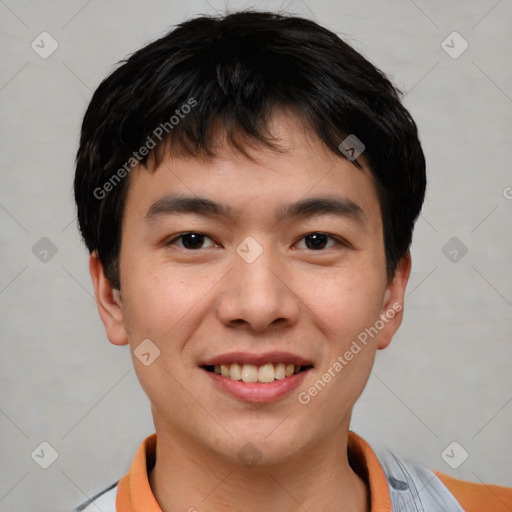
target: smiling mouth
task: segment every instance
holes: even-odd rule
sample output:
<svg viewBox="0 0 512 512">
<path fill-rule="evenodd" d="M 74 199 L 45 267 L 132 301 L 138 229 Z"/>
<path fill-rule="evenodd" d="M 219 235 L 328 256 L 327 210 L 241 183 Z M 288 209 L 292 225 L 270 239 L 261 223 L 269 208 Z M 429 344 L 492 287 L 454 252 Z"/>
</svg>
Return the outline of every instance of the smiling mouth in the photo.
<svg viewBox="0 0 512 512">
<path fill-rule="evenodd" d="M 307 371 L 314 367 L 311 365 L 302 366 L 289 363 L 269 363 L 261 365 L 232 363 L 231 364 L 211 365 L 204 365 L 203 368 L 207 371 L 232 380 L 241 381 L 248 383 L 271 383 L 277 380 L 283 380 L 299 373 Z"/>
</svg>

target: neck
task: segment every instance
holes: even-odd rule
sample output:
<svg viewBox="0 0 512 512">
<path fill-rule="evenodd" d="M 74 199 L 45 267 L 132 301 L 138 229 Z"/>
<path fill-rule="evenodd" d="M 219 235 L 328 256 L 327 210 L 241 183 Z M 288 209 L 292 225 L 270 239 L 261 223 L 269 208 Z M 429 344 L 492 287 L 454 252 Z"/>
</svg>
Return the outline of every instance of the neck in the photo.
<svg viewBox="0 0 512 512">
<path fill-rule="evenodd" d="M 369 491 L 366 483 L 349 465 L 347 454 L 348 425 L 343 433 L 321 441 L 314 446 L 302 449 L 299 454 L 280 464 L 247 466 L 229 461 L 210 451 L 179 437 L 176 433 L 171 434 L 157 429 L 156 463 L 149 475 L 150 486 L 163 512 L 194 511 L 208 510 L 213 512 L 231 510 L 278 512 L 285 510 L 289 512 L 331 510 L 342 512 L 370 512 Z"/>
</svg>

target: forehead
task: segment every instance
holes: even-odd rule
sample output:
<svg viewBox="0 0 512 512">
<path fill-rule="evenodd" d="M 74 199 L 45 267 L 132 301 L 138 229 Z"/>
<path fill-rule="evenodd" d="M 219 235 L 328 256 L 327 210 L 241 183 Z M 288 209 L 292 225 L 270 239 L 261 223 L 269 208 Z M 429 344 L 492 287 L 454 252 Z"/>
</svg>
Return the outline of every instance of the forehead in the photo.
<svg viewBox="0 0 512 512">
<path fill-rule="evenodd" d="M 136 168 L 132 171 L 125 206 L 125 216 L 136 216 L 141 220 L 153 220 L 166 211 L 186 211 L 185 202 L 177 199 L 188 198 L 189 207 L 192 203 L 190 199 L 196 198 L 195 208 L 206 214 L 222 215 L 238 221 L 254 219 L 255 213 L 272 221 L 287 214 L 308 212 L 313 213 L 318 204 L 307 199 L 329 198 L 332 202 L 327 208 L 340 211 L 344 209 L 348 216 L 369 221 L 376 211 L 380 212 L 378 196 L 371 173 L 363 159 L 361 169 L 340 155 L 335 155 L 310 131 L 295 116 L 281 112 L 274 115 L 269 125 L 269 129 L 279 146 L 280 152 L 264 146 L 246 148 L 249 157 L 238 152 L 224 140 L 220 142 L 214 158 L 207 160 L 195 157 L 165 155 L 158 165 Z"/>
</svg>

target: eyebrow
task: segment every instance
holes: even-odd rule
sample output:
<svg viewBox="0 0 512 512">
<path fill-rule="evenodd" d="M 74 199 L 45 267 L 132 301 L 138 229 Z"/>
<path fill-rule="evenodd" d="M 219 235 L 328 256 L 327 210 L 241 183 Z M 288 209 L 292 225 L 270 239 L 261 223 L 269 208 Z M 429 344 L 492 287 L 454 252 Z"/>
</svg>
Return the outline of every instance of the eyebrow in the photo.
<svg viewBox="0 0 512 512">
<path fill-rule="evenodd" d="M 338 196 L 321 196 L 302 199 L 296 202 L 280 206 L 276 212 L 276 217 L 282 220 L 293 218 L 301 218 L 325 215 L 334 215 L 349 218 L 363 225 L 366 216 L 361 206 L 346 197 Z M 146 223 L 151 223 L 160 218 L 175 214 L 195 214 L 210 217 L 220 217 L 231 218 L 235 217 L 235 212 L 230 206 L 202 197 L 195 197 L 180 195 L 167 195 L 154 202 L 149 208 L 144 218 Z"/>
</svg>

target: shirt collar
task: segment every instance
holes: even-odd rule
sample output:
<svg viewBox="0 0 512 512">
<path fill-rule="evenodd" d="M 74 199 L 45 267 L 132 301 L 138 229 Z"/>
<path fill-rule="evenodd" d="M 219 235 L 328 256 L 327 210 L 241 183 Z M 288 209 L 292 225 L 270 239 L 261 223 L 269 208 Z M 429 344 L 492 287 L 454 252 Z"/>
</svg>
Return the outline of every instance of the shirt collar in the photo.
<svg viewBox="0 0 512 512">
<path fill-rule="evenodd" d="M 148 478 L 148 468 L 153 468 L 155 459 L 157 433 L 155 433 L 145 439 L 138 448 L 129 471 L 119 482 L 116 501 L 116 510 L 126 512 L 162 512 L 152 492 Z M 388 485 L 386 477 L 375 454 L 367 442 L 353 432 L 349 431 L 348 436 L 348 450 L 350 463 L 365 481 L 369 485 L 371 498 L 371 512 L 391 512 L 392 510 Z"/>
</svg>

